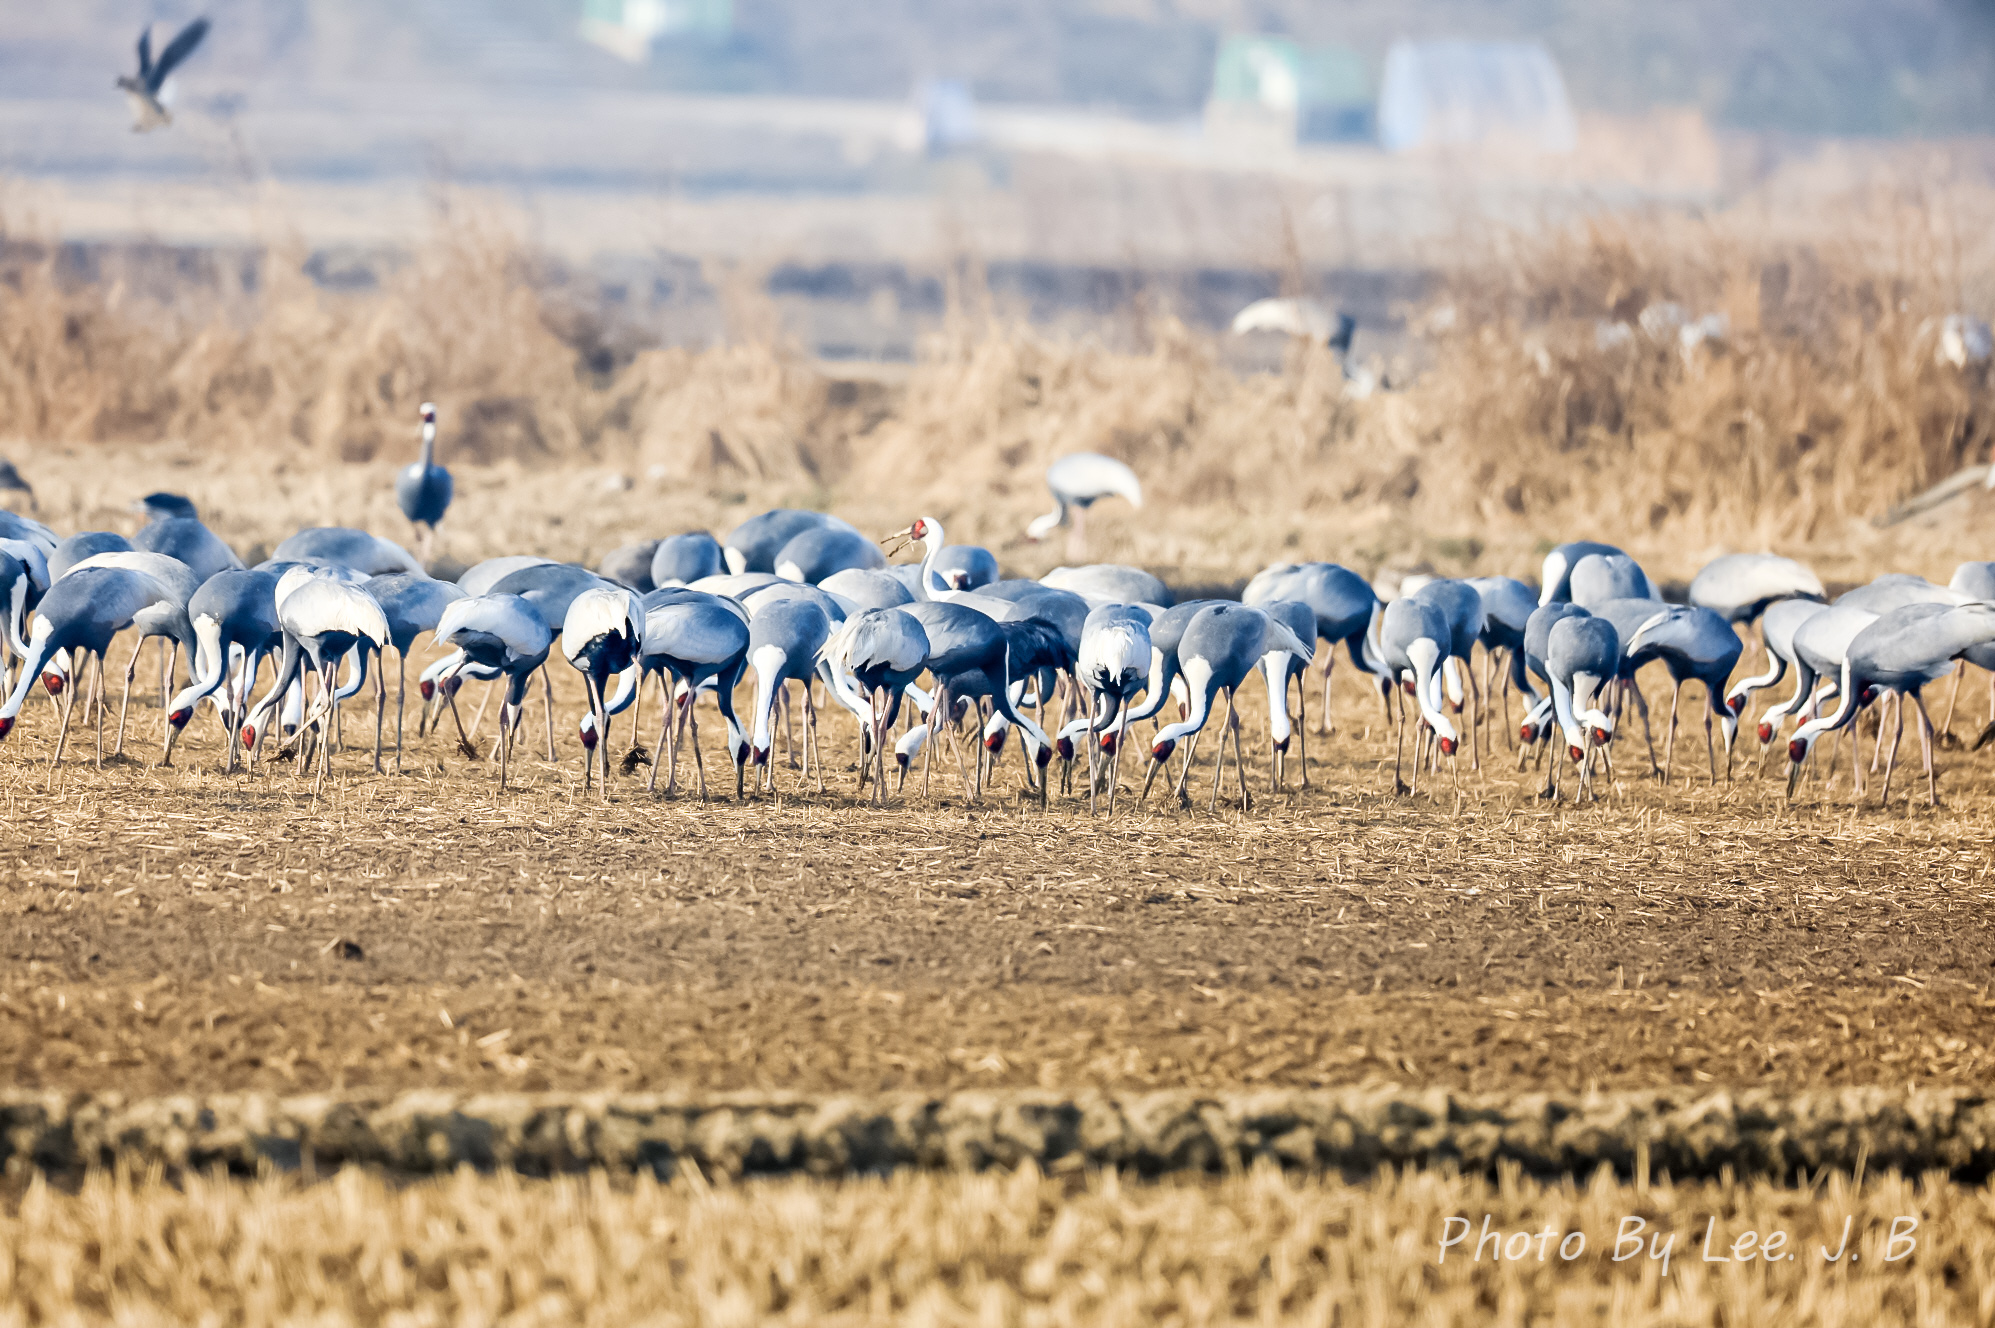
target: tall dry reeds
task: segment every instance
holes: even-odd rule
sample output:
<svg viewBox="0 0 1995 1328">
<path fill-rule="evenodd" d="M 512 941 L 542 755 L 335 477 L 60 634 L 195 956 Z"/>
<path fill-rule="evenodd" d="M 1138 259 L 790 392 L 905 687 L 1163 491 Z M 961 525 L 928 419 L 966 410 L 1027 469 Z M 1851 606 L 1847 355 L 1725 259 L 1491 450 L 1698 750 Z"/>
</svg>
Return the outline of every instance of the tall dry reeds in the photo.
<svg viewBox="0 0 1995 1328">
<path fill-rule="evenodd" d="M 646 349 L 620 367 L 604 367 L 588 346 L 590 320 L 501 225 L 446 211 L 435 233 L 369 292 L 337 293 L 312 284 L 297 254 L 260 254 L 249 282 L 232 259 L 129 255 L 86 278 L 66 270 L 54 245 L 8 240 L 0 250 L 0 435 L 30 444 L 157 443 L 327 471 L 407 460 L 417 402 L 444 401 L 448 460 L 541 467 L 599 466 L 659 478 L 676 512 L 719 524 L 774 503 L 830 504 L 887 528 L 925 510 L 1029 570 L 1057 552 L 1021 546 L 1023 522 L 1046 503 L 1040 473 L 1053 456 L 1085 448 L 1124 457 L 1144 474 L 1149 510 L 1102 509 L 1103 552 L 1153 565 L 1239 574 L 1270 558 L 1303 555 L 1523 570 L 1543 540 L 1580 534 L 1619 539 L 1682 575 L 1711 549 L 1780 546 L 1858 561 L 1878 553 L 1865 518 L 1988 452 L 1993 415 L 1987 366 L 1945 364 L 1938 354 L 1942 319 L 1988 289 L 1995 266 L 1919 206 L 1898 201 L 1800 239 L 1746 218 L 1603 217 L 1573 230 L 1497 237 L 1454 258 L 1430 307 L 1405 311 L 1416 334 L 1394 389 L 1355 400 L 1328 351 L 1294 347 L 1279 374 L 1233 371 L 1214 336 L 1157 311 L 1138 311 L 1138 350 L 1116 350 L 1001 320 L 967 268 L 952 285 L 952 313 L 904 378 L 886 383 L 819 369 L 792 345 L 752 280 L 721 279 L 731 336 L 722 346 Z M 599 503 L 600 547 L 651 530 Z M 1688 346 L 1666 305 L 1692 320 L 1722 314 L 1722 334 Z M 1966 557 L 1965 527 L 1927 540 Z"/>
</svg>

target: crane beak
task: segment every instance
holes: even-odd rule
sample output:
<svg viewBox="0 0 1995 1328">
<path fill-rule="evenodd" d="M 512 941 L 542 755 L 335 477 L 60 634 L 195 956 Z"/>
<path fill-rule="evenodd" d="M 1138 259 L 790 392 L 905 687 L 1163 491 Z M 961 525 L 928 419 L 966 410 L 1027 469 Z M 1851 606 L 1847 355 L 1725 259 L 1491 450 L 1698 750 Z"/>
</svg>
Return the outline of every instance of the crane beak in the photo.
<svg viewBox="0 0 1995 1328">
<path fill-rule="evenodd" d="M 911 527 L 890 535 L 881 541 L 882 548 L 889 555 L 896 555 L 913 543 L 913 531 Z"/>
</svg>

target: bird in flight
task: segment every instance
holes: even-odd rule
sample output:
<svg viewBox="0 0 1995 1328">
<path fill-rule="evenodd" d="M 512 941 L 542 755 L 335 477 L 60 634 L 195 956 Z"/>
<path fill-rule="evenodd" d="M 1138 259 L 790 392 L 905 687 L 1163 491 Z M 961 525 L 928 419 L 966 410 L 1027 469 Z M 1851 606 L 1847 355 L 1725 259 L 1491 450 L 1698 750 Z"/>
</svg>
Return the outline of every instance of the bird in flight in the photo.
<svg viewBox="0 0 1995 1328">
<path fill-rule="evenodd" d="M 137 43 L 138 69 L 136 76 L 118 76 L 114 85 L 125 92 L 132 108 L 134 132 L 146 132 L 172 124 L 171 115 L 159 98 L 159 93 L 167 78 L 198 46 L 209 30 L 209 19 L 200 16 L 188 24 L 166 45 L 156 62 L 151 55 L 151 25 L 143 29 Z"/>
</svg>

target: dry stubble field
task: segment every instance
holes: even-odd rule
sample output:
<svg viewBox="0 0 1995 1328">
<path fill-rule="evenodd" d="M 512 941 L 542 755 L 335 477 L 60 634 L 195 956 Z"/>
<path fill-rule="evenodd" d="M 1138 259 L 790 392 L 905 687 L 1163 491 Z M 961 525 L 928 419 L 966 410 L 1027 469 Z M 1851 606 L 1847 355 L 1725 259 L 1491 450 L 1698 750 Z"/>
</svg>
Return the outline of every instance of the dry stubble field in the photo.
<svg viewBox="0 0 1995 1328">
<path fill-rule="evenodd" d="M 369 774 L 361 707 L 323 790 L 280 763 L 252 777 L 219 773 L 219 733 L 204 713 L 167 770 L 152 765 L 159 711 L 136 704 L 128 758 L 93 770 L 87 741 L 51 770 L 52 711 L 37 701 L 1 753 L 0 1048 L 15 1088 L 153 1095 L 254 1090 L 381 1097 L 405 1090 L 858 1093 L 1010 1088 L 1227 1091 L 1385 1084 L 1513 1093 L 1659 1088 L 1984 1087 L 1995 1061 L 1986 1033 L 1995 944 L 1985 929 L 1995 757 L 1943 752 L 1943 803 L 1849 801 L 1846 772 L 1833 788 L 1754 778 L 1750 738 L 1729 786 L 1680 776 L 1702 766 L 1698 729 L 1672 788 L 1633 778 L 1640 730 L 1621 740 L 1622 776 L 1596 805 L 1544 804 L 1501 742 L 1483 768 L 1394 799 L 1376 700 L 1340 669 L 1337 736 L 1310 744 L 1311 789 L 1270 793 L 1259 697 L 1244 701 L 1253 807 L 1205 811 L 1206 767 L 1192 809 L 1126 799 L 1113 820 L 1021 796 L 1015 749 L 982 802 L 968 805 L 950 763 L 879 811 L 854 796 L 855 726 L 826 713 L 827 792 L 779 766 L 776 796 L 653 799 L 637 771 L 604 803 L 580 789 L 578 675 L 556 662 L 561 764 L 525 760 L 502 798 L 488 768 L 434 739 L 412 745 L 401 776 Z M 1939 1179 L 1883 1191 L 1933 1225 L 1928 1254 L 1865 1275 L 1821 1262 L 1659 1276 L 1602 1257 L 1544 1270 L 1430 1264 L 1444 1211 L 1498 1211 L 1610 1238 L 1621 1213 L 1651 1211 L 1686 1233 L 1705 1216 L 1826 1228 L 1881 1198 L 1682 1182 L 1658 1200 L 1634 1183 L 1559 1184 L 1302 1176 L 1154 1182 L 956 1176 L 670 1185 L 469 1178 L 384 1189 L 381 1181 L 221 1183 L 142 1175 L 54 1189 L 19 1172 L 9 1184 L 0 1284 L 31 1321 L 69 1309 L 176 1320 L 198 1299 L 242 1316 L 501 1313 L 625 1320 L 639 1304 L 694 1322 L 903 1313 L 936 1321 L 1211 1319 L 1235 1315 L 1477 1318 L 1491 1311 L 1701 1322 L 1987 1316 L 1995 1302 L 1982 1257 L 1995 1227 L 1983 1190 Z"/>
</svg>

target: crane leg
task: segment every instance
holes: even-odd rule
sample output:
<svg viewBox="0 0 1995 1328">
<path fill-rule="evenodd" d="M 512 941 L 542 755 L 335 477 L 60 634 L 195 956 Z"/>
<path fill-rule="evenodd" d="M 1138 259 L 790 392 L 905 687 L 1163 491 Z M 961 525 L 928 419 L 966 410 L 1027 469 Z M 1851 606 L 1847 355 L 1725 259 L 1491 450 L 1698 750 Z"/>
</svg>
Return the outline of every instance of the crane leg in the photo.
<svg viewBox="0 0 1995 1328">
<path fill-rule="evenodd" d="M 1396 727 L 1395 758 L 1392 792 L 1396 795 L 1404 794 L 1411 791 L 1401 778 L 1405 728 L 1405 719 L 1403 705 L 1400 710 Z"/>
<path fill-rule="evenodd" d="M 104 706 L 102 700 L 105 690 L 104 675 L 104 654 L 95 655 L 95 684 L 93 690 L 99 698 L 96 714 L 96 766 L 101 769 L 103 756 L 103 734 L 105 719 Z"/>
<path fill-rule="evenodd" d="M 672 676 L 668 671 L 664 678 L 665 701 L 662 714 L 659 735 L 652 759 L 647 781 L 647 793 L 656 793 L 656 774 L 661 763 L 669 762 L 671 768 L 668 778 L 667 796 L 671 795 L 676 777 L 677 744 L 675 724 L 677 705 Z"/>
<path fill-rule="evenodd" d="M 81 689 L 73 683 L 80 677 L 81 669 L 74 670 L 71 686 L 65 689 L 67 695 L 59 704 L 61 715 L 57 744 L 51 758 L 51 769 L 60 762 L 65 745 L 67 732 L 76 700 L 76 693 Z"/>
<path fill-rule="evenodd" d="M 1246 781 L 1240 734 L 1241 726 L 1238 721 L 1235 709 L 1237 693 L 1229 690 L 1228 727 L 1233 741 L 1236 774 L 1240 793 L 1243 813 L 1251 810 L 1251 798 Z"/>
<path fill-rule="evenodd" d="M 556 751 L 552 714 L 553 694 L 550 677 L 544 664 L 540 670 L 541 679 L 543 686 L 543 696 L 548 762 L 555 763 L 558 759 Z"/>
<path fill-rule="evenodd" d="M 373 772 L 378 774 L 383 772 L 381 761 L 385 715 L 385 676 L 379 660 L 374 672 L 376 699 L 376 728 L 373 767 Z"/>
<path fill-rule="evenodd" d="M 1322 703 L 1318 731 L 1320 735 L 1327 736 L 1335 732 L 1331 701 L 1331 681 L 1334 668 L 1334 660 L 1329 649 L 1325 649 L 1325 665 L 1323 671 Z"/>
<path fill-rule="evenodd" d="M 499 731 L 497 737 L 499 764 L 499 790 L 502 795 L 506 789 L 509 771 L 509 753 L 512 737 L 508 702 L 502 701 L 499 718 Z"/>
<path fill-rule="evenodd" d="M 1095 721 L 1096 707 L 1091 706 L 1089 712 L 1089 721 L 1086 736 L 1088 754 L 1089 782 L 1090 788 L 1088 802 L 1090 815 L 1095 815 L 1098 786 L 1096 770 L 1099 747 Z"/>
<path fill-rule="evenodd" d="M 1929 806 L 1938 807 L 1935 761 L 1934 756 L 1935 735 L 1932 724 L 1921 695 L 1914 693 L 1913 698 L 1919 713 L 1922 750 L 1929 789 Z"/>
<path fill-rule="evenodd" d="M 695 767 L 700 800 L 703 804 L 708 798 L 707 782 L 704 773 L 703 757 L 699 741 L 695 700 L 694 695 L 689 695 L 687 702 L 687 714 L 686 719 L 693 760 Z"/>
<path fill-rule="evenodd" d="M 1143 789 L 1139 797 L 1139 807 L 1143 805 L 1146 800 L 1156 774 L 1163 764 L 1153 754 L 1149 762 Z"/>
<path fill-rule="evenodd" d="M 467 737 L 467 741 L 474 739 L 482 724 L 482 719 L 494 690 L 502 684 L 496 681 L 487 682 L 476 711 Z"/>
<path fill-rule="evenodd" d="M 815 775 L 817 791 L 821 793 L 825 791 L 823 776 L 823 762 L 816 707 L 809 680 L 804 683 L 804 698 L 806 741 L 806 762 L 811 765 Z"/>
<path fill-rule="evenodd" d="M 402 766 L 406 688 L 406 653 L 398 649 L 397 736 L 395 754 L 396 772 L 401 774 Z"/>
<path fill-rule="evenodd" d="M 1955 706 L 1961 689 L 1961 682 L 1966 670 L 1966 661 L 1956 661 L 1953 673 L 1953 685 L 1950 691 L 1948 706 L 1941 732 L 1950 735 Z"/>
<path fill-rule="evenodd" d="M 1677 724 L 1678 701 L 1680 697 L 1681 681 L 1676 681 L 1673 686 L 1671 712 L 1667 731 L 1662 779 L 1666 787 L 1671 783 L 1673 772 L 1673 742 Z"/>
<path fill-rule="evenodd" d="M 1309 763 L 1307 749 L 1307 698 L 1308 690 L 1305 678 L 1298 674 L 1296 681 L 1296 689 L 1298 709 L 1298 721 L 1296 725 L 1301 776 L 1301 788 L 1310 788 Z M 1286 764 L 1284 760 L 1284 775 L 1286 772 Z"/>
<path fill-rule="evenodd" d="M 1220 786 L 1223 781 L 1228 733 L 1226 727 L 1222 724 L 1215 745 L 1215 761 L 1212 776 L 1212 788 L 1209 800 L 1209 812 L 1216 810 L 1216 802 Z"/>
<path fill-rule="evenodd" d="M 1712 786 L 1716 787 L 1717 777 L 1712 737 L 1712 713 L 1717 701 L 1707 682 L 1707 703 L 1704 709 L 1704 726 L 1707 749 L 1707 758 Z M 1728 747 L 1728 768 L 1727 773 L 1729 779 L 1729 744 Z"/>
<path fill-rule="evenodd" d="M 1902 737 L 1903 721 L 1902 703 L 1897 709 L 1897 720 L 1888 754 L 1885 761 L 1883 783 L 1880 798 L 1880 806 L 1888 806 L 1889 798 L 1889 788 L 1899 743 Z M 1883 723 L 1880 709 L 1879 722 L 1881 746 Z"/>
</svg>

